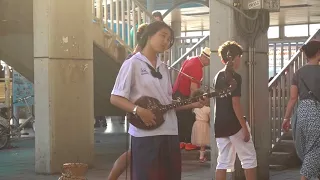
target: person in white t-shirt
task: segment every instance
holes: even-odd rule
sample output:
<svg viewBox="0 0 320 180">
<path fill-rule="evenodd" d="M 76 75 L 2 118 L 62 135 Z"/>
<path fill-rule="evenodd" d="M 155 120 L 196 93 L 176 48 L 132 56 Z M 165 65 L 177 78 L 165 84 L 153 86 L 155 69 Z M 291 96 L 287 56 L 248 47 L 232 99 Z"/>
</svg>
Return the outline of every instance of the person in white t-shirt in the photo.
<svg viewBox="0 0 320 180">
<path fill-rule="evenodd" d="M 172 104 L 172 89 L 170 76 L 167 66 L 161 62 L 157 55 L 158 53 L 162 53 L 171 47 L 174 41 L 174 37 L 172 29 L 163 22 L 157 21 L 148 25 L 139 44 L 142 50 L 134 55 L 123 63 L 116 80 L 114 87 L 112 91 L 110 100 L 112 104 L 126 111 L 138 115 L 147 126 L 151 126 L 155 125 L 155 115 L 149 110 L 135 105 L 134 102 L 142 96 L 148 96 L 158 99 L 161 104 Z M 130 124 L 129 133 L 131 136 L 131 178 L 134 180 L 177 180 L 181 179 L 181 157 L 179 143 L 177 121 L 175 110 L 170 110 L 163 115 L 164 123 L 159 127 L 153 130 L 145 130 L 137 128 Z M 202 107 L 203 101 L 180 107 L 180 109 L 184 109 Z"/>
</svg>

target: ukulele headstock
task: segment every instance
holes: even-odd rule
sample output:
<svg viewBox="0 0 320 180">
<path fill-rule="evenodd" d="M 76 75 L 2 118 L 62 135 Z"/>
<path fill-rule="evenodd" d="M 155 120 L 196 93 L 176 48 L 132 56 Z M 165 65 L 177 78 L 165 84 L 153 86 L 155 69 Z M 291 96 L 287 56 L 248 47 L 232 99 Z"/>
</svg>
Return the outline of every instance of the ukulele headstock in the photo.
<svg viewBox="0 0 320 180">
<path fill-rule="evenodd" d="M 228 90 L 232 92 L 232 91 L 236 89 L 237 85 L 237 83 L 235 79 L 233 77 L 235 71 L 234 70 L 234 57 L 229 50 L 227 53 L 227 60 L 225 72 L 225 76 L 228 86 L 229 84 Z"/>
<path fill-rule="evenodd" d="M 217 92 L 217 97 L 222 98 L 226 97 L 230 95 L 231 95 L 232 90 L 231 92 L 230 88 L 225 88 L 225 89 L 218 91 Z"/>
</svg>

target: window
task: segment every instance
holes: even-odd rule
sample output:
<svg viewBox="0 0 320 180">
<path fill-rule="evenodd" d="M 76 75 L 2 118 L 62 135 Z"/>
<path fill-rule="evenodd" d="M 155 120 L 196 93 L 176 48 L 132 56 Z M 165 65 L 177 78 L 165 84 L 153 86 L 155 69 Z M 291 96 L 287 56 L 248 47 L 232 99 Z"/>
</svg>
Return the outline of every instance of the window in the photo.
<svg viewBox="0 0 320 180">
<path fill-rule="evenodd" d="M 279 26 L 271 26 L 270 28 L 269 26 L 268 33 L 268 37 L 269 39 L 274 38 L 279 38 Z"/>
<path fill-rule="evenodd" d="M 308 25 L 306 24 L 302 24 L 304 25 L 289 25 L 284 27 L 284 29 L 285 33 L 284 31 L 286 37 L 299 37 L 308 36 Z"/>
<path fill-rule="evenodd" d="M 188 31 L 190 32 L 186 32 L 186 36 L 188 37 L 193 36 L 202 36 L 202 32 L 200 31 Z"/>
<path fill-rule="evenodd" d="M 312 35 L 317 32 L 320 28 L 320 24 L 310 24 L 309 28 L 310 32 L 310 35 Z"/>
<path fill-rule="evenodd" d="M 210 35 L 210 31 L 203 31 L 203 36 Z"/>
</svg>

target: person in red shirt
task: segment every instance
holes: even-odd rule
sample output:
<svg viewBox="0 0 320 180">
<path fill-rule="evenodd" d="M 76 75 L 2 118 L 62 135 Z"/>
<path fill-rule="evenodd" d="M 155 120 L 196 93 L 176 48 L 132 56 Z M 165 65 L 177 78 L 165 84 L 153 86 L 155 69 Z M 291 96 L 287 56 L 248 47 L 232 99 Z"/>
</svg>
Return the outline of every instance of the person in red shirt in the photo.
<svg viewBox="0 0 320 180">
<path fill-rule="evenodd" d="M 182 99 L 189 98 L 193 92 L 200 88 L 203 75 L 203 67 L 210 65 L 210 56 L 211 52 L 209 48 L 205 47 L 199 56 L 189 58 L 183 62 L 180 72 L 178 75 L 173 87 L 174 99 L 180 98 Z M 187 150 L 193 150 L 197 148 L 196 146 L 191 144 L 191 133 L 193 124 L 195 120 L 195 117 L 191 110 L 185 110 L 177 112 L 180 146 L 181 149 L 185 148 Z"/>
</svg>

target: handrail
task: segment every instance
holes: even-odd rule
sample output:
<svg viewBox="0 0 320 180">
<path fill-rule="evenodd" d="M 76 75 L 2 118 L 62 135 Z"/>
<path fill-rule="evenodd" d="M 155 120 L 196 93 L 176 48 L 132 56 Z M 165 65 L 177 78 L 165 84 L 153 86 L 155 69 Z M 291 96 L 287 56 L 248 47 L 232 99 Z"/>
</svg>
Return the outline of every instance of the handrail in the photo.
<svg viewBox="0 0 320 180">
<path fill-rule="evenodd" d="M 135 4 L 146 13 L 146 15 L 150 16 L 148 17 L 152 19 L 152 21 L 156 21 L 157 20 L 153 17 L 152 13 L 150 13 L 147 9 L 146 7 L 145 9 L 145 6 L 141 4 L 138 0 L 131 0 L 134 1 Z"/>
<path fill-rule="evenodd" d="M 199 36 L 176 36 L 175 39 L 180 39 L 182 40 L 187 39 L 192 39 L 201 38 L 205 37 L 201 35 Z"/>
<path fill-rule="evenodd" d="M 269 44 L 280 43 L 284 43 L 299 42 L 304 42 L 308 40 L 309 36 L 301 36 L 297 37 L 287 37 L 284 39 L 276 38 L 268 39 Z"/>
<path fill-rule="evenodd" d="M 277 82 L 280 76 L 284 74 L 287 69 L 298 57 L 301 52 L 299 51 L 298 50 L 295 54 L 289 61 L 281 70 L 269 83 L 268 86 L 269 89 L 276 84 L 276 80 Z M 320 34 L 320 28 L 318 31 L 313 34 L 313 35 L 309 37 L 305 43 L 305 44 L 311 41 L 315 37 L 319 34 Z"/>
<path fill-rule="evenodd" d="M 270 126 L 271 134 L 271 138 L 270 149 L 279 141 L 281 141 L 281 137 L 283 134 L 282 125 L 284 114 L 286 110 L 287 104 L 290 98 L 290 94 L 291 80 L 293 76 L 296 71 L 307 63 L 305 55 L 301 51 L 297 50 L 297 51 L 285 66 L 281 70 L 271 81 L 268 85 L 269 97 L 269 117 L 271 128 Z M 313 39 L 317 39 L 320 35 L 320 29 L 317 32 L 308 38 L 304 44 L 308 43 Z M 281 47 L 281 51 L 283 54 L 283 47 Z M 290 41 L 288 46 L 290 49 Z"/>
<path fill-rule="evenodd" d="M 137 0 L 92 0 L 93 19 L 94 23 L 100 24 L 101 29 L 105 34 L 108 39 L 107 43 L 104 43 L 104 46 L 110 46 L 110 42 L 116 42 L 120 44 L 129 52 L 131 52 L 136 44 L 135 39 L 137 28 L 141 23 L 148 23 L 151 21 L 155 21 L 155 19 L 149 11 Z M 128 13 L 132 11 L 132 14 Z"/>
<path fill-rule="evenodd" d="M 201 44 L 207 40 L 208 38 L 209 40 L 209 35 L 204 36 L 199 42 L 198 42 L 188 51 L 184 54 L 177 60 L 173 63 L 172 63 L 170 67 L 173 67 L 183 60 L 193 51 Z"/>
</svg>

